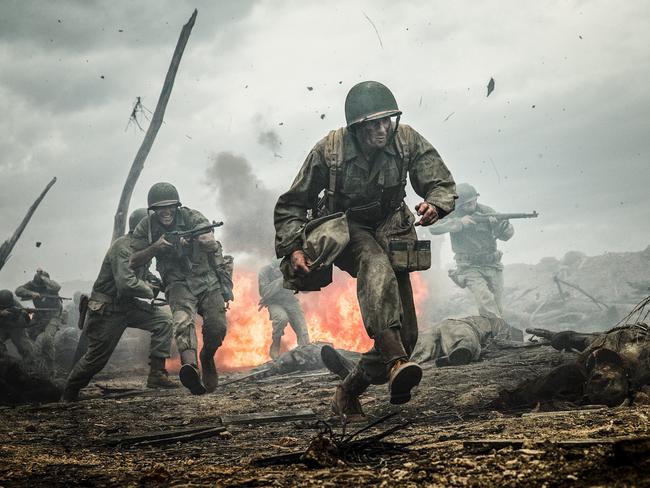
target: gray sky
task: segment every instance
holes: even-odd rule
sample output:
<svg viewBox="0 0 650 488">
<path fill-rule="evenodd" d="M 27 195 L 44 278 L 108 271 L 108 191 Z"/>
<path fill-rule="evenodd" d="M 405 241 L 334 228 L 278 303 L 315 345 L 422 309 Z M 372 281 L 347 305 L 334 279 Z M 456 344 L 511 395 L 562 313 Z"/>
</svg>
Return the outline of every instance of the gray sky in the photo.
<svg viewBox="0 0 650 488">
<path fill-rule="evenodd" d="M 650 94 L 650 4 L 646 1 L 607 2 L 603 1 L 490 2 L 450 1 L 267 1 L 247 2 L 115 1 L 109 2 L 4 0 L 0 5 L 0 165 L 2 171 L 0 239 L 11 235 L 29 205 L 53 175 L 60 179 L 40 207 L 1 274 L 2 286 L 15 287 L 41 265 L 59 280 L 94 279 L 109 241 L 119 192 L 144 134 L 132 127 L 124 131 L 136 95 L 153 111 L 179 32 L 195 6 L 200 12 L 182 61 L 163 125 L 135 191 L 132 207 L 144 206 L 148 186 L 160 180 L 176 183 L 184 204 L 201 210 L 209 218 L 228 220 L 213 180 L 215 155 L 226 151 L 247 161 L 267 194 L 286 190 L 310 148 L 331 129 L 344 124 L 343 101 L 351 85 L 368 78 L 382 81 L 392 89 L 404 113 L 403 122 L 412 125 L 437 148 L 457 180 L 473 182 L 481 194 L 481 201 L 501 211 L 540 211 L 541 219 L 516 223 L 516 236 L 503 246 L 505 262 L 536 262 L 539 258 L 578 249 L 590 254 L 641 249 L 650 243 L 648 199 Z M 272 215 L 265 198 L 260 209 L 250 200 L 252 225 L 255 216 Z M 491 76 L 497 81 L 494 93 L 486 99 L 486 85 Z M 383 46 L 364 12 L 376 26 Z M 446 244 L 444 259 L 452 257 Z"/>
</svg>

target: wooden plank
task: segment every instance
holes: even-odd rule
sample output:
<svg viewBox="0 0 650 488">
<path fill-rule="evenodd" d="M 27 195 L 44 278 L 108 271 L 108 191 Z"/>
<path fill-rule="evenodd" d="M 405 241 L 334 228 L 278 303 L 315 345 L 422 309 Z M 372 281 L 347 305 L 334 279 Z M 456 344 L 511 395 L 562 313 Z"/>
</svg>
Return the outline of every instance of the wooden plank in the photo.
<svg viewBox="0 0 650 488">
<path fill-rule="evenodd" d="M 158 431 L 130 436 L 116 437 L 109 438 L 104 441 L 104 445 L 113 446 L 124 444 L 133 444 L 142 442 L 177 437 L 206 431 L 222 427 L 213 425 L 207 426 L 203 425 L 189 428 L 172 430 Z"/>
<path fill-rule="evenodd" d="M 159 445 L 166 444 L 171 444 L 179 442 L 186 442 L 194 440 L 198 440 L 212 437 L 227 430 L 225 427 L 215 427 L 208 429 L 183 435 L 173 436 L 143 441 L 133 444 L 134 447 Z"/>
<path fill-rule="evenodd" d="M 281 412 L 260 412 L 247 414 L 231 415 L 226 415 L 221 417 L 222 423 L 224 425 L 237 424 L 256 424 L 272 422 L 283 422 L 297 420 L 312 419 L 316 416 L 312 409 L 298 409 L 300 410 Z"/>
</svg>

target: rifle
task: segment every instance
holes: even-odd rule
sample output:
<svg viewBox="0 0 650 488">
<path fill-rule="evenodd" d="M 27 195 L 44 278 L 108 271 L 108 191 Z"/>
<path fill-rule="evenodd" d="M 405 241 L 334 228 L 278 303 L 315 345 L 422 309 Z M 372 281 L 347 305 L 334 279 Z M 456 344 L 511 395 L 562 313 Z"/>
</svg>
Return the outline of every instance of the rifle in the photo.
<svg viewBox="0 0 650 488">
<path fill-rule="evenodd" d="M 65 300 L 72 300 L 72 298 L 68 297 L 62 297 L 58 295 L 51 294 L 47 294 L 39 293 L 41 299 L 42 298 L 49 298 L 58 299 L 62 301 Z M 33 300 L 33 298 L 31 297 L 20 297 L 20 300 L 23 301 Z"/>
<path fill-rule="evenodd" d="M 16 320 L 21 318 L 25 320 L 26 324 L 14 325 L 9 326 L 10 328 L 17 329 L 26 329 L 40 324 L 32 320 L 30 315 L 40 310 L 51 311 L 59 311 L 55 308 L 37 309 L 33 308 L 11 307 L 8 307 L 1 310 L 4 311 L 9 311 L 12 318 Z"/>
<path fill-rule="evenodd" d="M 525 330 L 526 332 L 535 336 L 549 340 L 551 340 L 556 333 L 556 332 L 551 331 L 546 329 L 536 328 L 526 328 Z"/>
<path fill-rule="evenodd" d="M 171 231 L 164 233 L 164 239 L 172 244 L 178 256 L 181 257 L 185 256 L 185 251 L 183 248 L 183 240 L 188 241 L 192 241 L 199 236 L 211 232 L 214 228 L 222 226 L 224 222 L 216 222 L 214 220 L 212 224 L 203 226 L 192 230 L 184 231 Z"/>
<path fill-rule="evenodd" d="M 471 219 L 478 223 L 481 222 L 489 222 L 490 218 L 494 218 L 499 222 L 506 220 L 536 218 L 539 216 L 538 212 L 534 211 L 531 213 L 491 213 L 485 214 L 477 213 L 470 215 Z"/>
</svg>

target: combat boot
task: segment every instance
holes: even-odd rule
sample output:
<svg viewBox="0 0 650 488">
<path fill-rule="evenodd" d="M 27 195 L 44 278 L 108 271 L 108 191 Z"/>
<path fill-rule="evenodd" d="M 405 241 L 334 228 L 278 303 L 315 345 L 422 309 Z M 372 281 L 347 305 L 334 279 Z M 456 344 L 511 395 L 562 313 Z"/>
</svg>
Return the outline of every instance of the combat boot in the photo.
<svg viewBox="0 0 650 488">
<path fill-rule="evenodd" d="M 359 397 L 370 386 L 370 381 L 364 371 L 357 365 L 338 386 L 331 402 L 331 405 L 333 413 L 340 416 L 344 416 L 349 420 L 356 420 L 365 416 L 362 409 Z"/>
<path fill-rule="evenodd" d="M 218 384 L 218 373 L 214 361 L 214 353 L 210 353 L 204 346 L 200 353 L 200 360 L 202 371 L 203 382 L 208 393 L 214 392 Z"/>
<path fill-rule="evenodd" d="M 149 388 L 175 388 L 179 386 L 170 379 L 165 368 L 165 358 L 151 357 L 150 360 L 150 371 L 147 380 L 146 386 Z"/>
<path fill-rule="evenodd" d="M 71 389 L 70 389 L 66 387 L 63 391 L 60 400 L 60 402 L 65 403 L 73 403 L 78 401 L 79 399 L 79 390 Z"/>
<path fill-rule="evenodd" d="M 354 364 L 335 350 L 331 345 L 324 345 L 321 349 L 321 358 L 324 364 L 329 371 L 337 375 L 342 381 L 347 377 L 354 367 Z"/>
<path fill-rule="evenodd" d="M 281 342 L 281 338 L 277 338 L 273 337 L 269 352 L 269 356 L 274 360 L 278 358 L 280 354 Z"/>
<path fill-rule="evenodd" d="M 418 385 L 422 377 L 422 369 L 418 364 L 402 359 L 394 361 L 389 373 L 389 381 L 390 403 L 397 405 L 407 403 L 411 398 L 411 390 Z"/>
<path fill-rule="evenodd" d="M 180 381 L 185 387 L 189 389 L 192 394 L 197 395 L 201 395 L 206 393 L 206 389 L 201 380 L 200 373 L 197 366 L 196 351 L 192 349 L 181 351 L 181 361 L 182 365 L 179 374 Z"/>
</svg>

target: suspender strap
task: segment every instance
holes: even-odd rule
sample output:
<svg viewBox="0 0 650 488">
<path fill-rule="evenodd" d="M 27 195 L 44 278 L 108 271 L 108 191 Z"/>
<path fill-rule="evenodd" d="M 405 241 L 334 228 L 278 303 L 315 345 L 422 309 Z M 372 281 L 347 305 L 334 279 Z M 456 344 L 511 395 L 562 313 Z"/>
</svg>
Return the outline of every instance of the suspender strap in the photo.
<svg viewBox="0 0 650 488">
<path fill-rule="evenodd" d="M 343 156 L 343 129 L 339 129 L 330 132 L 328 136 L 325 151 L 326 164 L 329 166 L 329 185 L 326 192 L 327 196 L 328 211 L 332 214 L 336 212 L 336 190 L 338 178 L 341 171 Z"/>
</svg>

